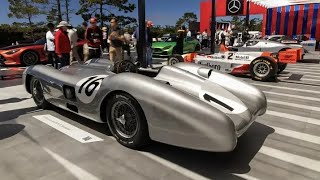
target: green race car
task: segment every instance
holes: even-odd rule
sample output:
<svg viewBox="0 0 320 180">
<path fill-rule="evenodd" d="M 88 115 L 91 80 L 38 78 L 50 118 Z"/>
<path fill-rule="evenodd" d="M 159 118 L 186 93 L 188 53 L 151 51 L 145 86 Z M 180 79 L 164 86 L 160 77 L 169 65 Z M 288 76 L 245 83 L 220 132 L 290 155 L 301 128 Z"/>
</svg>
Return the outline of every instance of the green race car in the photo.
<svg viewBox="0 0 320 180">
<path fill-rule="evenodd" d="M 153 50 L 153 56 L 156 57 L 166 57 L 176 54 L 176 50 L 177 38 L 176 36 L 171 36 L 164 41 L 162 42 L 154 42 L 152 46 Z M 195 52 L 200 50 L 200 42 L 190 37 L 186 37 L 184 43 L 184 47 L 183 51 L 185 55 L 185 53 Z"/>
</svg>

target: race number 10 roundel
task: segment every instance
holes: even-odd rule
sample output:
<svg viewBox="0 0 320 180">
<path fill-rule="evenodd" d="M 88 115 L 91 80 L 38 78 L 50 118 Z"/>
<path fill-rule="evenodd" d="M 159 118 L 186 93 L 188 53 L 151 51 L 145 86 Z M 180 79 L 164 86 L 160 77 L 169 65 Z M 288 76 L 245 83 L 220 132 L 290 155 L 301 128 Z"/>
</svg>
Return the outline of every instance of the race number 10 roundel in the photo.
<svg viewBox="0 0 320 180">
<path fill-rule="evenodd" d="M 97 94 L 101 86 L 102 81 L 108 76 L 106 75 L 94 75 L 96 76 L 91 76 L 83 79 L 79 81 L 76 85 L 75 92 L 76 90 L 76 95 L 80 101 L 86 104 L 91 103 Z"/>
</svg>

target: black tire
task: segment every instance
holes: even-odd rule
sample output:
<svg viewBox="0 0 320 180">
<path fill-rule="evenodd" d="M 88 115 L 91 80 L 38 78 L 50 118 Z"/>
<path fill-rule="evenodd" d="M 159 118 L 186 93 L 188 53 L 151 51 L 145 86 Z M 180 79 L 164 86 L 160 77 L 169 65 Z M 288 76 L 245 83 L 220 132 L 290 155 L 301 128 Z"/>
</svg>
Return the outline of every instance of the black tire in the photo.
<svg viewBox="0 0 320 180">
<path fill-rule="evenodd" d="M 285 70 L 287 66 L 287 64 L 285 63 L 278 63 L 278 72 L 277 73 L 279 74 Z"/>
<path fill-rule="evenodd" d="M 38 63 L 40 58 L 39 59 L 39 55 L 34 51 L 27 51 L 23 53 L 20 58 L 21 60 L 21 64 L 25 66 L 29 66 L 34 65 Z"/>
<path fill-rule="evenodd" d="M 168 59 L 168 65 L 173 65 L 177 63 L 184 62 L 184 60 L 182 56 L 180 55 L 175 54 L 175 55 L 170 56 Z"/>
<path fill-rule="evenodd" d="M 148 144 L 150 140 L 149 135 L 147 122 L 142 109 L 138 103 L 134 98 L 127 94 L 122 93 L 116 95 L 111 98 L 107 104 L 106 111 L 107 122 L 111 132 L 118 142 L 123 145 L 132 149 L 139 149 L 143 147 Z M 128 125 L 126 124 L 128 120 Z"/>
<path fill-rule="evenodd" d="M 277 75 L 278 69 L 277 63 L 276 63 L 271 59 L 267 57 L 259 57 L 251 62 L 250 67 L 250 73 L 253 80 L 262 81 L 268 81 L 274 79 L 275 79 L 276 75 Z"/>
<path fill-rule="evenodd" d="M 32 95 L 32 99 L 33 98 L 35 103 L 39 108 L 44 109 L 48 109 L 49 105 L 49 104 L 46 100 L 43 94 L 43 86 L 40 80 L 36 78 L 33 77 L 31 80 L 30 85 L 30 91 Z"/>
</svg>

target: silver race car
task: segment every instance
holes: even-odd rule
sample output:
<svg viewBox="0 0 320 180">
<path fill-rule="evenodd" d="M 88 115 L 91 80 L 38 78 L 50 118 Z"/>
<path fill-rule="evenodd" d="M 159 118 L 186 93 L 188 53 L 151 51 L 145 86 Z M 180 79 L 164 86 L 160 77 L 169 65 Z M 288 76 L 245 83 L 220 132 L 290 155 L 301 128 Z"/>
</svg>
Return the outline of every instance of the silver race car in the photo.
<svg viewBox="0 0 320 180">
<path fill-rule="evenodd" d="M 262 115 L 266 112 L 267 104 L 265 95 L 258 89 L 229 75 L 222 74 L 209 67 L 188 63 L 180 63 L 173 66 L 165 66 L 155 72 L 139 70 L 137 66 L 129 61 L 114 64 L 106 59 L 94 59 L 82 65 L 76 64 L 58 70 L 44 65 L 31 66 L 24 71 L 23 78 L 26 90 L 32 95 L 35 103 L 41 108 L 46 108 L 51 104 L 101 123 L 107 123 L 113 136 L 123 145 L 135 149 L 140 148 L 145 145 L 151 140 L 157 141 L 177 146 L 200 150 L 223 152 L 232 151 L 236 146 L 238 138 L 247 130 L 257 117 Z"/>
</svg>

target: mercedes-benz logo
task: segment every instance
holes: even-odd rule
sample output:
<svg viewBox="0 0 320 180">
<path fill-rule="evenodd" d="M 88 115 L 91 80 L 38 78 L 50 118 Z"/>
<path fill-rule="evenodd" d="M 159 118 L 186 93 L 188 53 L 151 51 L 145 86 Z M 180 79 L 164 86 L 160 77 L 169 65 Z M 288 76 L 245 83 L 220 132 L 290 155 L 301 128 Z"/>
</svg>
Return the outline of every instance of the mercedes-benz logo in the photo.
<svg viewBox="0 0 320 180">
<path fill-rule="evenodd" d="M 241 8 L 241 2 L 238 0 L 231 0 L 228 5 L 228 9 L 230 13 L 234 14 L 238 12 Z"/>
</svg>

